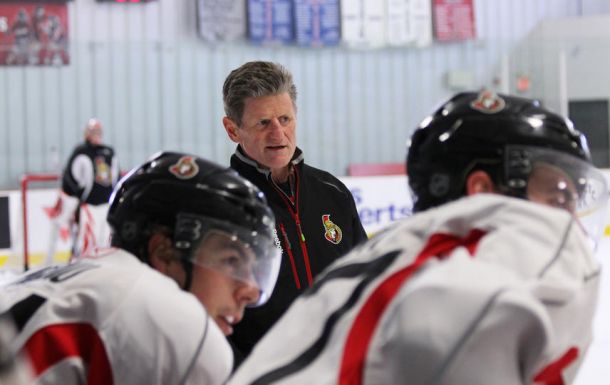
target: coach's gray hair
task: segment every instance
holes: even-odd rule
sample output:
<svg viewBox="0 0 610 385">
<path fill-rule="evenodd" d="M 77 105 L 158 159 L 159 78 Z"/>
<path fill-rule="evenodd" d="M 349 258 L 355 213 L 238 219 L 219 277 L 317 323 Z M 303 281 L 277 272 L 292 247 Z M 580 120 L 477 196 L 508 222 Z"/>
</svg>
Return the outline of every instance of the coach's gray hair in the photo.
<svg viewBox="0 0 610 385">
<path fill-rule="evenodd" d="M 245 99 L 251 97 L 258 97 L 278 95 L 284 93 L 288 93 L 292 101 L 293 105 L 296 110 L 296 103 L 297 93 L 292 74 L 283 66 L 277 63 L 261 61 L 252 61 L 244 64 L 230 73 L 226 79 L 223 86 L 223 98 L 225 114 L 239 126 L 241 126 L 245 103 Z"/>
</svg>

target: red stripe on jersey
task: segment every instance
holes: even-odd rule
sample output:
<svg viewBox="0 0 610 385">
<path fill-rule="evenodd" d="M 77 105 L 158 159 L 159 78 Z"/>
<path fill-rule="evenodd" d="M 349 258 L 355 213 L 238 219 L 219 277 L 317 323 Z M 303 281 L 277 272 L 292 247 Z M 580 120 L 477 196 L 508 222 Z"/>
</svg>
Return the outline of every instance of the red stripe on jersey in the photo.
<svg viewBox="0 0 610 385">
<path fill-rule="evenodd" d="M 442 258 L 457 247 L 466 247 L 470 254 L 474 255 L 479 241 L 486 233 L 478 229 L 473 229 L 463 238 L 448 234 L 433 234 L 428 241 L 413 263 L 396 272 L 382 281 L 368 298 L 358 313 L 348 334 L 339 373 L 339 385 L 361 385 L 364 372 L 364 365 L 371 340 L 379 322 L 386 308 L 404 283 L 415 272 L 428 260 L 435 257 Z"/>
<path fill-rule="evenodd" d="M 113 385 L 112 371 L 103 342 L 94 327 L 88 324 L 78 323 L 51 325 L 47 326 L 37 331 L 29 338 L 24 347 L 29 357 L 36 376 L 40 376 L 44 371 L 63 360 L 68 358 L 77 357 L 82 360 L 87 371 L 86 376 L 88 385 Z"/>
<path fill-rule="evenodd" d="M 535 384 L 554 385 L 565 385 L 562 376 L 563 370 L 577 359 L 579 355 L 579 349 L 575 347 L 571 347 L 562 357 L 548 365 L 535 376 L 533 380 Z"/>
</svg>

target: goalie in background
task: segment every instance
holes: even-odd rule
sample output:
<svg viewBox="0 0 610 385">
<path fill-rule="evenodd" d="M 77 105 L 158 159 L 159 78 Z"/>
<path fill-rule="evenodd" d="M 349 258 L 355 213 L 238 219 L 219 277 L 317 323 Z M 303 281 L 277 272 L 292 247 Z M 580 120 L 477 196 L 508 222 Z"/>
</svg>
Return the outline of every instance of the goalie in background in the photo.
<svg viewBox="0 0 610 385">
<path fill-rule="evenodd" d="M 71 258 L 77 257 L 82 254 L 99 247 L 109 246 L 110 229 L 105 219 L 108 208 L 108 202 L 113 189 L 117 182 L 120 175 L 118 162 L 113 148 L 103 143 L 103 130 L 101 122 L 95 118 L 90 118 L 85 127 L 84 136 L 85 141 L 74 149 L 67 163 L 62 176 L 60 197 L 50 215 L 54 222 L 46 264 L 52 264 L 54 260 L 55 244 L 62 231 L 65 237 L 68 232 L 72 240 Z"/>
</svg>

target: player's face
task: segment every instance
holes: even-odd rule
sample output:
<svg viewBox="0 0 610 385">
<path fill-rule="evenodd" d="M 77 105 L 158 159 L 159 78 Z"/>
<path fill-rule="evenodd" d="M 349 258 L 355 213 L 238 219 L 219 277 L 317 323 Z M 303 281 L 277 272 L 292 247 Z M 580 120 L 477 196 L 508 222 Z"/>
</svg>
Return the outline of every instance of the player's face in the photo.
<svg viewBox="0 0 610 385">
<path fill-rule="evenodd" d="M 527 155 L 528 163 L 532 166 L 527 183 L 526 196 L 528 200 L 564 210 L 572 214 L 575 220 L 588 238 L 592 247 L 595 248 L 604 229 L 607 217 L 606 210 L 609 195 L 607 182 L 605 176 L 589 162 L 568 154 L 550 149 L 529 147 L 525 146 L 520 149 Z M 523 165 L 527 163 L 518 163 Z"/>
<path fill-rule="evenodd" d="M 578 194 L 575 184 L 567 174 L 559 168 L 549 164 L 542 163 L 538 163 L 530 175 L 527 188 L 527 195 L 529 200 L 535 202 L 545 204 L 550 206 L 564 209 L 572 213 L 575 213 Z"/>
<path fill-rule="evenodd" d="M 87 138 L 89 142 L 95 145 L 99 145 L 102 144 L 102 135 L 101 130 L 93 130 L 88 134 Z"/>
<path fill-rule="evenodd" d="M 236 131 L 238 137 L 237 141 L 248 155 L 260 164 L 271 169 L 273 175 L 275 170 L 279 172 L 287 167 L 294 153 L 296 146 L 296 111 L 288 93 L 283 93 L 278 95 L 253 98 L 246 98 L 242 124 Z"/>
<path fill-rule="evenodd" d="M 226 335 L 232 334 L 233 330 L 232 326 L 241 320 L 245 307 L 258 301 L 260 291 L 251 272 L 255 257 L 250 249 L 246 247 L 241 243 L 221 233 L 212 232 L 206 236 L 194 257 L 192 281 L 190 290 L 200 301 L 205 307 L 207 311 Z"/>
</svg>

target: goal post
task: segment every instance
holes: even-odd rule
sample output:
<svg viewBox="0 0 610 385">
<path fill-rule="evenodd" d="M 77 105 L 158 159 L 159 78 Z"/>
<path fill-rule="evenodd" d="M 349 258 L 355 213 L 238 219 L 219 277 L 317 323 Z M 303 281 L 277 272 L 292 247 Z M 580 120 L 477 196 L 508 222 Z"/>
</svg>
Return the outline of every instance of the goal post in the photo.
<svg viewBox="0 0 610 385">
<path fill-rule="evenodd" d="M 60 176 L 57 174 L 24 174 L 21 179 L 20 187 L 21 207 L 23 246 L 23 267 L 26 272 L 30 267 L 30 250 L 29 243 L 30 233 L 28 216 L 30 215 L 30 208 L 28 205 L 28 191 L 31 184 L 43 182 L 57 182 Z"/>
</svg>

